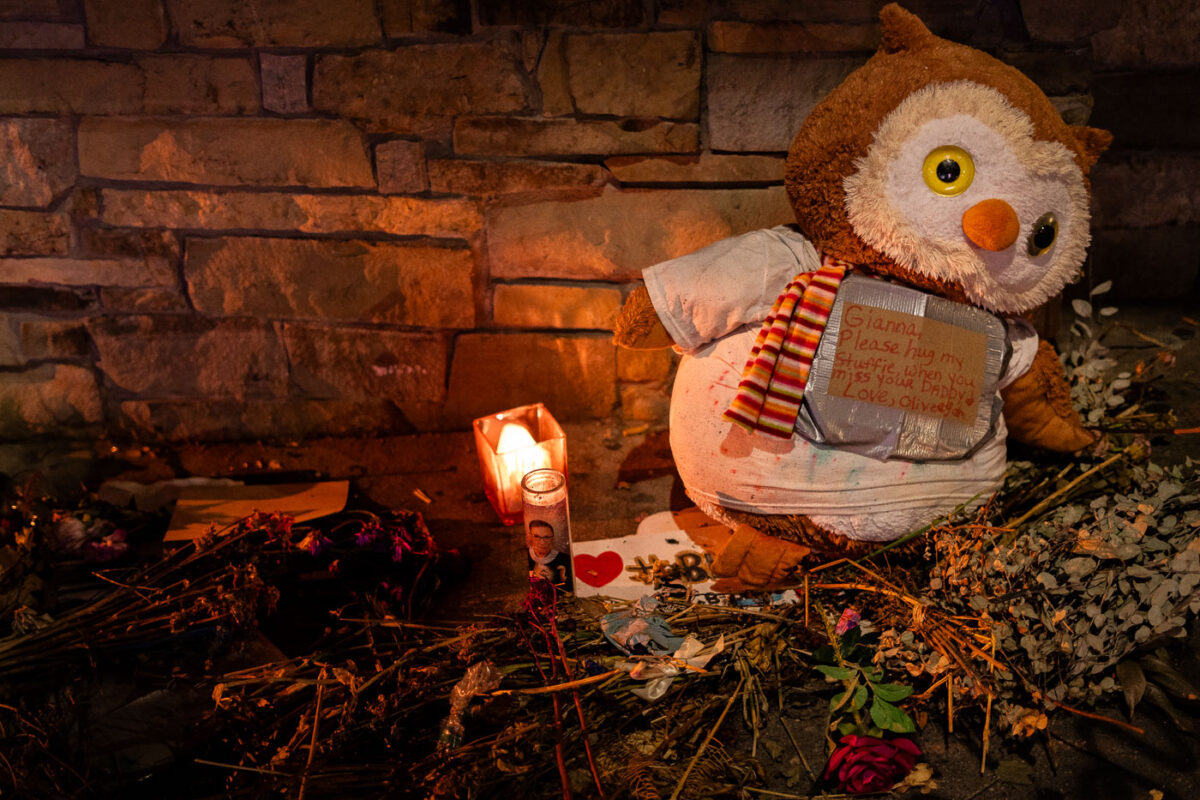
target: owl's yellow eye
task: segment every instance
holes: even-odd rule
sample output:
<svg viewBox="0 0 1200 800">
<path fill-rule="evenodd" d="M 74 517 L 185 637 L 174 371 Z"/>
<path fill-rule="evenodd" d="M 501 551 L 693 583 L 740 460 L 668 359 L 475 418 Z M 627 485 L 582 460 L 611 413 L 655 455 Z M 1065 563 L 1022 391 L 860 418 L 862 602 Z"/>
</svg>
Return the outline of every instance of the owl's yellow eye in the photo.
<svg viewBox="0 0 1200 800">
<path fill-rule="evenodd" d="M 926 156 L 923 165 L 923 177 L 928 187 L 937 194 L 945 196 L 954 196 L 962 193 L 972 184 L 975 171 L 973 159 L 966 151 L 958 147 L 946 145 L 935 149 Z"/>
</svg>

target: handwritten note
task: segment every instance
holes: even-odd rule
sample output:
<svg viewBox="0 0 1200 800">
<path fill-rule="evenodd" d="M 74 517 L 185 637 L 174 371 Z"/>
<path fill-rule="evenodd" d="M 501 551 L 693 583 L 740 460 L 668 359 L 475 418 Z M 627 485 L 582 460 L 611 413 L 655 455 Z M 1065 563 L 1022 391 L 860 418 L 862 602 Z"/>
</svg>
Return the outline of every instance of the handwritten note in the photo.
<svg viewBox="0 0 1200 800">
<path fill-rule="evenodd" d="M 849 302 L 844 309 L 828 392 L 833 395 L 923 414 L 970 423 L 978 415 L 976 406 L 983 378 L 987 340 L 986 335 L 927 318 Z"/>
</svg>

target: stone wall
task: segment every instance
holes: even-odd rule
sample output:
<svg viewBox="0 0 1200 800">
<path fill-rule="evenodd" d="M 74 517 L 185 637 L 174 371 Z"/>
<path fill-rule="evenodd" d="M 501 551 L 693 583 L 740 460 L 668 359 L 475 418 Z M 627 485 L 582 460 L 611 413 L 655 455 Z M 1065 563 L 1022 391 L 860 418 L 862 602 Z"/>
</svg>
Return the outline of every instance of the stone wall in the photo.
<svg viewBox="0 0 1200 800">
<path fill-rule="evenodd" d="M 875 0 L 357 0 L 0 0 L 0 439 L 107 434 L 117 440 L 295 438 L 313 435 L 463 429 L 475 415 L 542 399 L 563 419 L 615 418 L 627 425 L 664 420 L 671 355 L 616 352 L 605 329 L 643 267 L 733 234 L 791 219 L 781 182 L 783 151 L 811 106 L 872 52 L 878 37 Z M 1197 5 L 1185 0 L 911 0 L 934 32 L 990 50 L 1032 75 L 1074 123 L 1092 119 L 1115 130 L 1118 147 L 1096 172 L 1097 227 L 1093 279 L 1115 278 L 1126 296 L 1172 298 L 1195 291 L 1200 222 L 1196 65 L 1200 62 Z"/>
</svg>

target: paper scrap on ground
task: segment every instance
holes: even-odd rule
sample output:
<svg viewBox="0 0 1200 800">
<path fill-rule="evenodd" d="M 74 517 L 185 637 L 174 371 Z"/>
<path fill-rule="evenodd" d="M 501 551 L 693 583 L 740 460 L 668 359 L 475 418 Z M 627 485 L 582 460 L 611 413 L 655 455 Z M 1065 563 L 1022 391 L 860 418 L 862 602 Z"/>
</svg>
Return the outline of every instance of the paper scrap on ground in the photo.
<svg viewBox="0 0 1200 800">
<path fill-rule="evenodd" d="M 213 487 L 202 486 L 186 489 L 180 494 L 164 542 L 190 541 L 204 534 L 213 523 L 220 529 L 256 511 L 268 513 L 277 512 L 293 517 L 297 523 L 314 519 L 342 510 L 348 501 L 349 481 L 332 481 L 317 483 Z"/>
</svg>

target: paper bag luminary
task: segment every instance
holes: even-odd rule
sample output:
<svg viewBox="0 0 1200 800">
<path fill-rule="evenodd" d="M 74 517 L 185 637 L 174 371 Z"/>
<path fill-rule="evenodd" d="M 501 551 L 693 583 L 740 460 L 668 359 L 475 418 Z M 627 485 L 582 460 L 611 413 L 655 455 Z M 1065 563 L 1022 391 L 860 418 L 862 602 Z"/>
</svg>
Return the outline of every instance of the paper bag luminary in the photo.
<svg viewBox="0 0 1200 800">
<path fill-rule="evenodd" d="M 1070 454 L 1096 440 L 1076 415 L 1057 355 L 1020 316 L 1053 298 L 1080 273 L 1089 239 L 1088 171 L 1112 139 L 1108 132 L 1066 123 L 1043 92 L 1021 72 L 982 52 L 937 37 L 906 10 L 892 3 L 881 10 L 881 44 L 877 53 L 814 108 L 792 142 L 783 176 L 796 223 L 744 234 L 643 270 L 645 285 L 629 295 L 616 326 L 616 343 L 636 350 L 675 346 L 682 353 L 670 405 L 670 445 L 685 491 L 703 512 L 737 530 L 726 550 L 745 554 L 740 566 L 717 554 L 737 576 L 769 573 L 778 578 L 814 550 L 829 555 L 864 555 L 955 510 L 984 503 L 1003 480 L 1006 438 Z"/>
<path fill-rule="evenodd" d="M 543 404 L 537 403 L 508 410 L 476 419 L 473 424 L 476 443 L 486 495 L 505 525 L 512 525 L 522 519 L 522 481 L 528 473 L 541 469 L 554 469 L 566 476 L 567 458 L 565 435 L 561 427 Z"/>
</svg>

